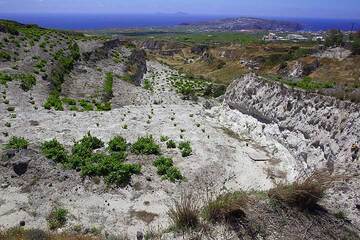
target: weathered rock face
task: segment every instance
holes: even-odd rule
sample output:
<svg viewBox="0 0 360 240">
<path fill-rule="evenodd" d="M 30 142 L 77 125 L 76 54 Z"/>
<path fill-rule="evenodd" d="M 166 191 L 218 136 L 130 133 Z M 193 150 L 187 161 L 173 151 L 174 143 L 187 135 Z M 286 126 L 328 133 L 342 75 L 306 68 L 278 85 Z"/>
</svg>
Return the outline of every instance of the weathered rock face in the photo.
<svg viewBox="0 0 360 240">
<path fill-rule="evenodd" d="M 319 67 L 320 67 L 320 61 L 315 57 L 306 57 L 286 64 L 285 66 L 281 65 L 278 70 L 278 73 L 284 75 L 288 77 L 300 78 L 306 76 L 307 76 L 313 72 Z"/>
<path fill-rule="evenodd" d="M 144 75 L 147 71 L 146 60 L 146 52 L 143 50 L 139 50 L 137 49 L 133 51 L 129 58 L 127 70 L 129 72 L 131 72 L 132 78 L 135 85 L 139 86 L 142 84 L 142 80 Z"/>
<path fill-rule="evenodd" d="M 342 60 L 350 56 L 351 55 L 351 51 L 344 48 L 338 47 L 334 48 L 331 48 L 324 51 L 320 52 L 314 55 L 321 58 L 329 58 L 333 59 Z"/>
<path fill-rule="evenodd" d="M 301 90 L 290 89 L 282 85 L 262 79 L 253 75 L 248 75 L 233 82 L 229 87 L 226 94 L 225 101 L 229 106 L 247 114 L 254 116 L 264 122 L 278 124 L 283 131 L 282 137 L 297 158 L 301 164 L 306 163 L 310 167 L 320 166 L 323 162 L 328 166 L 329 170 L 333 170 L 336 165 L 342 165 L 347 162 L 358 160 L 352 157 L 351 146 L 360 144 L 360 105 L 313 93 L 309 93 Z M 291 142 L 294 140 L 289 138 L 289 133 L 296 135 L 300 140 L 297 142 Z"/>
<path fill-rule="evenodd" d="M 209 50 L 209 47 L 206 45 L 196 45 L 191 48 L 191 53 L 198 54 L 203 54 L 204 52 Z"/>
<path fill-rule="evenodd" d="M 109 58 L 110 54 L 113 49 L 127 44 L 129 42 L 118 39 L 114 39 L 106 42 L 102 46 L 98 48 L 93 51 L 83 53 L 83 56 L 82 56 L 85 61 L 89 61 L 94 62 L 105 59 Z"/>
<path fill-rule="evenodd" d="M 360 163 L 360 155 L 358 149 L 360 145 L 360 106 L 357 104 L 318 94 L 288 88 L 278 83 L 272 82 L 253 75 L 247 75 L 235 81 L 228 87 L 224 102 L 231 108 L 252 116 L 265 123 L 276 124 L 281 132 L 272 134 L 274 138 L 285 146 L 296 160 L 299 176 L 305 171 L 327 168 L 330 172 L 347 176 L 349 180 L 333 187 L 329 192 L 329 196 L 326 201 L 326 207 L 335 211 L 344 211 L 353 222 L 360 225 L 360 212 L 356 207 L 360 202 L 360 179 L 359 175 Z"/>
<path fill-rule="evenodd" d="M 147 40 L 145 41 L 137 42 L 136 45 L 140 48 L 142 48 L 151 51 L 164 51 L 168 50 L 181 49 L 185 47 L 186 47 L 186 45 L 178 42 L 167 41 L 159 40 Z"/>
</svg>

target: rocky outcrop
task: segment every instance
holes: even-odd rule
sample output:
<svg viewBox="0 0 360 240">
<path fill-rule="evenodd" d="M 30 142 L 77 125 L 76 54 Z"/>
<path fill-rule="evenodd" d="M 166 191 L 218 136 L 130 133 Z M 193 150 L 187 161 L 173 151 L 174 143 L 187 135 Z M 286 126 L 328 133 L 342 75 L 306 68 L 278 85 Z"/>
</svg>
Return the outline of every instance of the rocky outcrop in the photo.
<svg viewBox="0 0 360 240">
<path fill-rule="evenodd" d="M 282 131 L 283 135 L 279 136 L 290 148 L 302 167 L 304 163 L 309 167 L 313 167 L 323 165 L 327 166 L 329 170 L 340 169 L 335 165 L 339 165 L 342 169 L 344 164 L 359 161 L 359 156 L 354 156 L 351 147 L 360 144 L 360 106 L 350 102 L 337 100 L 335 98 L 307 92 L 300 90 L 291 89 L 283 85 L 252 75 L 248 75 L 235 81 L 229 86 L 225 98 L 225 103 L 231 107 L 237 109 L 242 112 L 253 116 L 266 123 L 276 123 Z"/>
<path fill-rule="evenodd" d="M 140 50 L 136 49 L 132 53 L 129 58 L 127 66 L 127 73 L 131 75 L 133 83 L 137 86 L 139 86 L 142 84 L 142 80 L 144 75 L 147 71 L 146 58 L 146 53 L 144 50 Z"/>
<path fill-rule="evenodd" d="M 191 53 L 200 55 L 209 50 L 209 46 L 205 45 L 196 45 L 191 48 Z"/>
<path fill-rule="evenodd" d="M 130 42 L 118 39 L 114 39 L 104 43 L 103 46 L 100 47 L 94 50 L 95 51 L 86 52 L 82 54 L 82 58 L 86 61 L 95 62 L 105 59 L 109 58 L 112 50 L 118 47 L 124 46 Z"/>
<path fill-rule="evenodd" d="M 140 48 L 151 51 L 164 51 L 168 50 L 181 49 L 186 47 L 186 45 L 178 42 L 169 41 L 161 40 L 147 40 L 145 41 L 137 42 L 136 45 Z"/>
<path fill-rule="evenodd" d="M 343 60 L 351 55 L 351 51 L 347 49 L 340 47 L 336 47 L 334 48 L 330 48 L 324 51 L 320 52 L 314 55 L 321 58 L 328 58 L 332 59 Z"/>
<path fill-rule="evenodd" d="M 360 227 L 360 213 L 358 207 L 360 203 L 360 155 L 359 151 L 360 143 L 360 105 L 346 101 L 341 101 L 336 98 L 289 88 L 281 84 L 252 75 L 247 75 L 235 81 L 229 86 L 225 95 L 224 103 L 231 108 L 252 116 L 268 125 L 272 125 L 281 131 L 274 131 L 269 134 L 287 148 L 295 159 L 299 175 L 314 169 L 326 169 L 334 174 L 349 177 L 347 181 L 334 186 L 330 191 L 325 205 L 329 210 L 346 212 L 349 219 Z"/>
<path fill-rule="evenodd" d="M 278 67 L 278 73 L 287 77 L 296 78 L 301 78 L 307 76 L 313 72 L 318 68 L 320 67 L 320 62 L 318 58 L 314 57 L 305 57 L 307 58 L 302 58 L 285 64 Z"/>
</svg>

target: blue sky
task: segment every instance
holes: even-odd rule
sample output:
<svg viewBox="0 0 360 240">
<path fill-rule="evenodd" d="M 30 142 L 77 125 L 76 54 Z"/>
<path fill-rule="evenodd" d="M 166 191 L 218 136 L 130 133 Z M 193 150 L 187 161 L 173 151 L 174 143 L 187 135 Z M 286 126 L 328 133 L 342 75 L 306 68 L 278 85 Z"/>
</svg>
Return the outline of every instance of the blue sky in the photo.
<svg viewBox="0 0 360 240">
<path fill-rule="evenodd" d="M 184 12 L 192 14 L 217 15 L 246 16 L 272 16 L 295 17 L 310 17 L 333 18 L 360 18 L 360 0 L 261 0 L 129 0 L 34 0 L 0 0 L 0 13 L 99 13 L 156 13 L 160 12 L 167 13 Z"/>
</svg>

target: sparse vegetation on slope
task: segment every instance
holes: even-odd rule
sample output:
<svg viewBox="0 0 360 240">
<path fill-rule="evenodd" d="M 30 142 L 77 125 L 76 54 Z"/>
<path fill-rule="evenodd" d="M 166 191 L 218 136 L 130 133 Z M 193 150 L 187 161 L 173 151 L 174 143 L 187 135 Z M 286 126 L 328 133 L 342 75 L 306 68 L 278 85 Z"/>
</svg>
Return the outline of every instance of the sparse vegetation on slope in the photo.
<svg viewBox="0 0 360 240">
<path fill-rule="evenodd" d="M 174 166 L 173 161 L 172 159 L 167 157 L 161 156 L 154 161 L 154 166 L 157 167 L 157 173 L 162 176 L 163 176 L 163 178 L 168 180 L 172 182 L 178 181 L 183 179 L 183 177 L 181 174 L 179 169 Z"/>
<path fill-rule="evenodd" d="M 181 151 L 181 153 L 183 157 L 187 157 L 191 155 L 192 153 L 191 143 L 188 141 L 184 141 L 179 143 L 178 147 Z"/>
<path fill-rule="evenodd" d="M 68 155 L 65 149 L 58 141 L 54 140 L 49 141 L 42 144 L 42 153 L 48 158 L 63 164 L 68 168 L 80 170 L 81 175 L 93 177 L 97 176 L 104 177 L 105 182 L 110 185 L 113 184 L 118 186 L 127 184 L 133 174 L 139 174 L 141 170 L 141 166 L 138 164 L 125 163 L 127 146 L 126 144 L 126 140 L 118 136 L 111 139 L 108 145 L 108 149 L 110 152 L 95 152 L 93 151 L 104 147 L 104 143 L 99 139 L 89 133 L 80 140 L 75 143 L 72 149 L 71 155 Z"/>
<path fill-rule="evenodd" d="M 62 208 L 56 208 L 52 210 L 47 219 L 49 228 L 51 230 L 55 230 L 59 228 L 61 228 L 66 224 L 67 220 L 68 212 L 66 209 Z"/>
<path fill-rule="evenodd" d="M 200 216 L 199 218 L 200 209 L 199 204 L 194 195 L 190 193 L 182 193 L 180 198 L 173 201 L 173 205 L 169 208 L 168 215 L 175 230 L 182 230 L 180 231 L 194 229 L 198 227 L 200 223 Z"/>
<path fill-rule="evenodd" d="M 299 208 L 308 210 L 312 210 L 318 207 L 318 203 L 325 195 L 326 190 L 327 190 L 335 179 L 335 178 L 330 176 L 328 173 L 322 171 L 318 171 L 313 173 L 308 177 L 304 179 L 299 179 L 293 183 L 289 184 L 279 184 L 274 188 L 269 191 L 269 197 L 279 201 Z"/>
<path fill-rule="evenodd" d="M 17 150 L 27 149 L 27 148 L 29 144 L 28 140 L 22 137 L 18 137 L 14 136 L 12 137 L 11 137 L 7 144 L 5 146 L 6 149 L 10 149 Z"/>
<path fill-rule="evenodd" d="M 142 154 L 146 155 L 155 154 L 155 155 L 160 154 L 160 146 L 155 142 L 154 138 L 150 135 L 148 136 L 142 137 L 138 138 L 138 139 L 131 147 L 132 152 L 136 154 Z"/>
</svg>

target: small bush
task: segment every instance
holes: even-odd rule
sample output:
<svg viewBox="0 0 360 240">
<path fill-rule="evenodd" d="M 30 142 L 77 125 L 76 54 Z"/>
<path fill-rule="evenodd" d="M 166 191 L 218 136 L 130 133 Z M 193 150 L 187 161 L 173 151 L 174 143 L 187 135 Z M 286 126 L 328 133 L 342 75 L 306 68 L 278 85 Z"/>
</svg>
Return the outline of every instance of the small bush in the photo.
<svg viewBox="0 0 360 240">
<path fill-rule="evenodd" d="M 47 219 L 49 228 L 52 230 L 57 230 L 55 229 L 61 228 L 66 224 L 67 220 L 68 212 L 66 209 L 62 208 L 56 208 L 52 210 Z"/>
<path fill-rule="evenodd" d="M 6 145 L 5 144 L 6 149 L 12 149 L 16 150 L 27 149 L 29 143 L 25 138 L 21 137 L 19 137 L 13 136 Z"/>
<path fill-rule="evenodd" d="M 109 101 L 113 96 L 113 73 L 111 72 L 107 72 L 109 73 L 106 73 L 104 84 L 104 92 L 105 96 L 104 96 L 106 101 Z"/>
<path fill-rule="evenodd" d="M 12 77 L 11 76 L 4 73 L 0 72 L 0 84 L 3 85 L 7 85 L 7 81 L 8 82 L 12 81 Z"/>
<path fill-rule="evenodd" d="M 64 163 L 67 161 L 68 155 L 68 154 L 63 145 L 59 143 L 56 139 L 53 139 L 53 140 L 45 142 L 41 145 L 41 150 L 44 156 L 47 158 L 59 163 Z"/>
<path fill-rule="evenodd" d="M 178 147 L 181 151 L 182 155 L 182 157 L 187 157 L 191 155 L 192 154 L 192 150 L 191 145 L 189 141 L 183 141 L 185 142 L 181 142 Z"/>
<path fill-rule="evenodd" d="M 174 141 L 170 139 L 170 140 L 166 142 L 167 148 L 172 149 L 176 148 L 176 144 L 175 141 Z"/>
<path fill-rule="evenodd" d="M 165 136 L 160 136 L 160 141 L 163 142 L 164 142 L 168 141 L 169 137 Z"/>
<path fill-rule="evenodd" d="M 145 78 L 144 85 L 144 89 L 151 91 L 153 91 L 153 86 L 150 80 L 146 79 Z"/>
<path fill-rule="evenodd" d="M 154 161 L 154 166 L 158 167 L 157 168 L 157 173 L 162 176 L 163 176 L 164 179 L 167 179 L 172 182 L 173 182 L 184 179 L 183 178 L 183 176 L 181 174 L 180 170 L 173 165 L 173 162 L 171 158 L 169 158 L 161 156 L 162 157 L 160 157 Z"/>
<path fill-rule="evenodd" d="M 86 156 L 92 153 L 93 150 L 101 148 L 104 146 L 104 143 L 99 139 L 98 138 L 91 135 L 89 131 L 80 141 L 76 142 L 71 153 L 79 155 Z"/>
<path fill-rule="evenodd" d="M 199 207 L 195 197 L 191 194 L 184 194 L 184 193 L 180 196 L 180 200 L 174 200 L 173 206 L 170 207 L 168 211 L 168 215 L 172 223 L 176 229 L 181 230 L 186 230 L 193 229 L 199 226 L 200 221 L 199 220 Z"/>
<path fill-rule="evenodd" d="M 237 219 L 243 217 L 245 214 L 243 210 L 246 206 L 248 202 L 248 196 L 243 192 L 236 192 L 230 193 L 223 194 L 219 196 L 214 200 L 207 203 L 203 210 L 203 215 L 206 220 L 214 223 L 218 222 L 229 221 Z"/>
<path fill-rule="evenodd" d="M 64 109 L 63 104 L 58 94 L 55 94 L 51 93 L 44 104 L 44 108 L 50 110 L 52 108 L 53 108 L 57 111 L 63 111 Z"/>
<path fill-rule="evenodd" d="M 28 91 L 32 89 L 32 88 L 36 83 L 36 79 L 33 75 L 29 74 L 20 74 L 18 77 L 21 83 L 20 86 L 24 91 Z"/>
<path fill-rule="evenodd" d="M 325 191 L 329 188 L 331 184 L 334 180 L 334 177 L 332 177 L 327 173 L 323 171 L 316 171 L 308 177 L 304 179 L 297 179 L 294 183 L 286 185 L 284 184 L 279 184 L 274 188 L 270 190 L 268 194 L 270 198 L 278 201 L 283 202 L 291 206 L 299 207 L 300 209 L 307 210 L 313 210 L 318 206 L 318 202 L 325 196 Z"/>
<path fill-rule="evenodd" d="M 97 112 L 98 111 L 110 111 L 112 109 L 111 102 L 104 102 L 102 103 L 96 103 Z"/>
<path fill-rule="evenodd" d="M 108 145 L 108 149 L 111 151 L 115 152 L 126 151 L 127 149 L 127 145 L 126 141 L 123 137 L 119 136 L 116 136 L 109 141 Z"/>
<path fill-rule="evenodd" d="M 79 102 L 80 106 L 82 107 L 84 111 L 92 111 L 94 110 L 94 106 L 88 101 L 81 99 Z"/>
<path fill-rule="evenodd" d="M 169 169 L 168 167 L 166 174 L 165 173 L 164 178 L 172 182 L 179 181 L 183 179 L 184 179 L 184 178 L 181 173 L 179 169 L 177 167 L 173 166 L 172 165 Z"/>
<path fill-rule="evenodd" d="M 160 154 L 160 146 L 155 142 L 154 138 L 150 135 L 150 136 L 141 137 L 133 144 L 131 149 L 133 153 L 138 154 L 146 154 L 144 155 L 156 154 L 154 155 Z"/>
<path fill-rule="evenodd" d="M 66 97 L 62 99 L 62 102 L 66 104 L 71 106 L 75 106 L 76 104 L 76 99 L 68 98 Z"/>
</svg>

